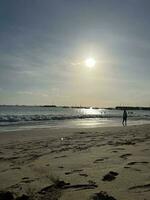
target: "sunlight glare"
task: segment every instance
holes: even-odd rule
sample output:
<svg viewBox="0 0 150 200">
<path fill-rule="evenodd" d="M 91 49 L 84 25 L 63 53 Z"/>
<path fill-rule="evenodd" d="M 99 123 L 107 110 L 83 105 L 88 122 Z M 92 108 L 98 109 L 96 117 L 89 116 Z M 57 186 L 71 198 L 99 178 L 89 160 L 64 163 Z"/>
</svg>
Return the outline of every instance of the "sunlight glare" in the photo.
<svg viewBox="0 0 150 200">
<path fill-rule="evenodd" d="M 85 65 L 90 68 L 93 68 L 95 66 L 96 62 L 97 61 L 93 58 L 87 58 L 85 61 Z"/>
</svg>

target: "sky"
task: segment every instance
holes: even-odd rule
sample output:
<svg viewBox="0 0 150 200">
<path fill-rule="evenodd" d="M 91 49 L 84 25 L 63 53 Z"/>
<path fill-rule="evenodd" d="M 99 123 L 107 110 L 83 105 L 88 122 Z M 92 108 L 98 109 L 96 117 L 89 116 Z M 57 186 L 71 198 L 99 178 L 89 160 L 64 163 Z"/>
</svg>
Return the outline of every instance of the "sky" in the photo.
<svg viewBox="0 0 150 200">
<path fill-rule="evenodd" d="M 0 0 L 0 104 L 39 105 L 47 104 L 66 105 L 73 105 L 111 107 L 119 105 L 144 106 L 150 106 L 150 28 L 149 24 L 150 20 L 150 0 L 128 0 L 124 1 L 118 0 L 12 0 Z M 85 63 L 86 58 L 94 58 L 97 64 L 92 68 L 88 68 Z"/>
</svg>

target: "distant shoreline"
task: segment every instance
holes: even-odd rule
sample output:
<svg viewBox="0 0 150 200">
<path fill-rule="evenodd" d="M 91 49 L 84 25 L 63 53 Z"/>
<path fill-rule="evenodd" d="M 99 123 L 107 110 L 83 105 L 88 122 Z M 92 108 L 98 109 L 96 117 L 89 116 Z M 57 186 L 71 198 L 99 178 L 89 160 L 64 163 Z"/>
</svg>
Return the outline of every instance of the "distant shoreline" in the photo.
<svg viewBox="0 0 150 200">
<path fill-rule="evenodd" d="M 85 106 L 72 106 L 56 105 L 7 105 L 3 104 L 5 105 L 0 105 L 0 107 L 6 107 L 4 106 L 10 107 L 8 106 L 12 107 L 16 106 L 17 107 L 43 107 L 58 108 L 68 108 L 83 109 L 91 109 L 89 108 L 96 109 L 101 109 L 116 110 L 125 110 L 123 109 L 130 110 L 150 110 L 150 107 L 142 106 L 124 106 L 108 107 L 101 107 Z"/>
</svg>

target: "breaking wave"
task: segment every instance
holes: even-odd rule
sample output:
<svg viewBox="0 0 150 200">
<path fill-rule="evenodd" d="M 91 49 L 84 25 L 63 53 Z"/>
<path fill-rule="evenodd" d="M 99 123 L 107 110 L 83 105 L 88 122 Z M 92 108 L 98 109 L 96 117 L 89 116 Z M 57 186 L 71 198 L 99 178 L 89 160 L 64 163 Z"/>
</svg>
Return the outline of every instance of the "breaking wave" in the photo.
<svg viewBox="0 0 150 200">
<path fill-rule="evenodd" d="M 108 119 L 115 118 L 119 118 L 122 116 L 118 115 L 112 115 L 104 114 L 106 115 L 101 114 L 91 115 L 92 114 L 84 115 L 78 115 L 70 116 L 72 115 L 64 116 L 60 115 L 56 116 L 48 115 L 1 115 L 0 118 L 0 126 L 4 125 L 13 124 L 18 124 L 28 122 L 38 122 L 47 121 L 62 120 L 79 119 L 97 118 L 104 118 Z M 144 115 L 146 116 L 142 116 L 142 119 L 150 119 L 150 115 Z M 135 116 L 130 116 L 130 118 L 141 119 L 141 116 L 137 116 L 139 115 Z"/>
</svg>

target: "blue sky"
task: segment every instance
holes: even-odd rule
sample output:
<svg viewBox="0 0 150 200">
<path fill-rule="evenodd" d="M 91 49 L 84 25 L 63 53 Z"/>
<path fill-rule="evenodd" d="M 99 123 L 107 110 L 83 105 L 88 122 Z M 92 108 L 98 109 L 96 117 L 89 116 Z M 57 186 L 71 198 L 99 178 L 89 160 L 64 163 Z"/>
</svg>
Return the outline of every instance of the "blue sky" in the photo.
<svg viewBox="0 0 150 200">
<path fill-rule="evenodd" d="M 111 106 L 122 105 L 145 106 L 150 106 L 150 93 L 149 89 L 150 81 L 150 28 L 149 24 L 150 18 L 150 0 L 128 0 L 124 1 L 116 0 L 27 0 L 0 0 L 0 100 L 0 104 L 46 104 L 69 105 Z M 93 69 L 89 69 L 84 62 L 89 57 L 94 57 L 97 63 Z"/>
</svg>

